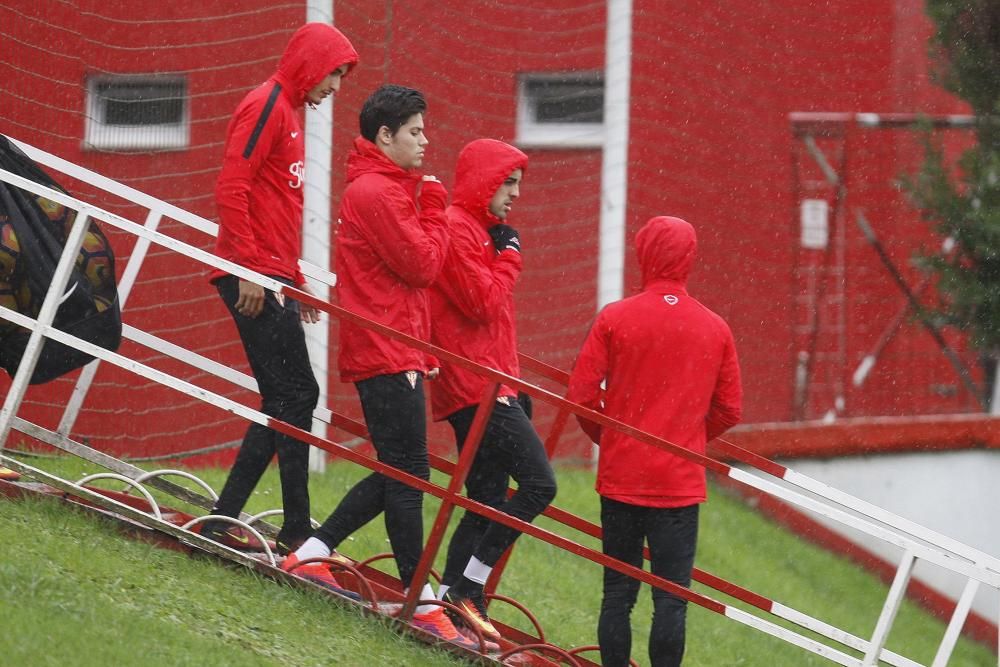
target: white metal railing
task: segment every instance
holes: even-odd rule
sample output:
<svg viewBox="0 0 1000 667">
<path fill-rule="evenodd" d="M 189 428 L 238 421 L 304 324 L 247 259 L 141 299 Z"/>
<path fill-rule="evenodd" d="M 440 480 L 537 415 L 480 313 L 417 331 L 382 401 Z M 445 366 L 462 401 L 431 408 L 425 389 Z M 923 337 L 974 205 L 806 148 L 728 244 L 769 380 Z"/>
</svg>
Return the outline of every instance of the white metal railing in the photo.
<svg viewBox="0 0 1000 667">
<path fill-rule="evenodd" d="M 33 161 L 100 189 L 105 192 L 145 208 L 148 212 L 144 226 L 151 231 L 156 231 L 163 217 L 169 218 L 213 237 L 218 235 L 218 225 L 209 220 L 75 164 L 23 142 L 10 138 L 11 142 L 24 152 Z M 76 383 L 57 430 L 65 436 L 71 432 L 98 369 L 99 362 L 95 361 L 87 365 Z M 123 311 L 150 246 L 151 238 L 140 236 L 127 262 L 118 285 L 119 302 Z M 305 261 L 300 261 L 300 270 L 307 276 L 328 286 L 333 286 L 337 280 L 335 274 Z M 241 385 L 256 391 L 256 380 L 245 375 L 252 385 L 237 381 Z M 206 371 L 192 359 L 180 359 Z"/>
</svg>

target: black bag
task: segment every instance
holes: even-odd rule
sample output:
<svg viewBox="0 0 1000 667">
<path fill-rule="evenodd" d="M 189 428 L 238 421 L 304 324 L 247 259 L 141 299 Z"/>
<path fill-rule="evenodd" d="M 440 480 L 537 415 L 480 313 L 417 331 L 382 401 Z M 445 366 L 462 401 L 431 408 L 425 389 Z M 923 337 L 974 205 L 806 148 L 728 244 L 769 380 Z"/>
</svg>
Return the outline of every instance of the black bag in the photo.
<svg viewBox="0 0 1000 667">
<path fill-rule="evenodd" d="M 36 319 L 49 287 L 67 237 L 76 218 L 77 212 L 0 180 L 0 305 Z M 122 323 L 115 277 L 114 254 L 108 241 L 94 221 L 89 221 L 88 230 L 53 323 L 58 329 L 109 350 L 116 351 L 121 341 Z M 94 357 L 45 337 L 40 357 L 30 380 L 32 385 L 47 382 L 89 363 Z M 0 168 L 61 192 L 66 192 L 6 137 L 0 134 Z M 12 376 L 16 373 L 30 335 L 28 331 L 0 317 L 0 365 Z"/>
</svg>

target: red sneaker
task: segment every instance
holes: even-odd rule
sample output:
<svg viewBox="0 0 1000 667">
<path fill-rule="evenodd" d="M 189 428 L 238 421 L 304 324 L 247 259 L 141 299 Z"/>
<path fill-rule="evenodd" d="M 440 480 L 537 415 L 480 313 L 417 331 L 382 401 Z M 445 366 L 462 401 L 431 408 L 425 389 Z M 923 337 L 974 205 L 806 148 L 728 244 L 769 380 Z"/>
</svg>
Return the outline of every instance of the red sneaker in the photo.
<svg viewBox="0 0 1000 667">
<path fill-rule="evenodd" d="M 292 553 L 281 563 L 280 568 L 285 571 L 312 582 L 338 593 L 355 599 L 359 599 L 358 595 L 342 587 L 334 576 L 328 564 L 323 562 L 308 563 L 304 565 L 297 565 L 301 561 L 296 554 Z"/>
<path fill-rule="evenodd" d="M 441 607 L 436 607 L 425 614 L 415 614 L 410 622 L 413 626 L 417 627 L 452 643 L 475 651 L 479 651 L 479 644 L 468 640 L 457 631 L 448 616 Z"/>
<path fill-rule="evenodd" d="M 421 614 L 416 614 L 412 617 L 411 624 L 416 627 L 431 633 L 445 640 L 459 645 L 469 649 L 478 651 L 479 647 L 477 642 L 470 641 L 457 631 L 449 618 L 440 607 L 435 607 L 432 611 Z"/>
</svg>

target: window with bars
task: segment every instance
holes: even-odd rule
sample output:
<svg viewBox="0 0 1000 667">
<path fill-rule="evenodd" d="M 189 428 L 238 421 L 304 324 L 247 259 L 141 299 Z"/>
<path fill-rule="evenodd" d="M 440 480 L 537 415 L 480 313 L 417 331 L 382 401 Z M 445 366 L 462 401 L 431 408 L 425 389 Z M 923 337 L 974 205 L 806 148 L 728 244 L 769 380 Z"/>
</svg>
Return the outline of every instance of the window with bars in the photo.
<svg viewBox="0 0 1000 667">
<path fill-rule="evenodd" d="M 123 150 L 180 149 L 188 146 L 190 129 L 189 102 L 186 77 L 170 75 L 98 75 L 89 78 L 87 85 L 88 109 L 86 127 L 85 148 Z"/>
<path fill-rule="evenodd" d="M 517 144 L 528 147 L 601 147 L 604 136 L 604 81 L 602 72 L 573 72 L 569 73 L 524 73 L 519 76 L 517 132 Z"/>
</svg>

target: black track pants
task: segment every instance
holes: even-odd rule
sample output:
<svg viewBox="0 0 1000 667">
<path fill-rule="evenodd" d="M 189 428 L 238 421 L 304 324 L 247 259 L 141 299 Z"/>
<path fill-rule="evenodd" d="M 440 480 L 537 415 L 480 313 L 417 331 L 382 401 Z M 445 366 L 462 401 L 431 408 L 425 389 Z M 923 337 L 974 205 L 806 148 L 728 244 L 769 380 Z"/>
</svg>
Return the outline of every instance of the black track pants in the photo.
<svg viewBox="0 0 1000 667">
<path fill-rule="evenodd" d="M 648 541 L 652 573 L 686 587 L 690 586 L 697 539 L 699 504 L 676 508 L 656 508 L 633 505 L 601 497 L 603 553 L 642 569 L 644 541 Z M 631 634 L 630 615 L 637 598 L 640 581 L 605 567 L 604 573 L 603 596 L 598 631 L 602 663 L 606 667 L 626 667 L 631 651 Z M 649 643 L 649 660 L 652 667 L 680 667 L 684 652 L 687 601 L 653 587 L 654 612 Z"/>
<path fill-rule="evenodd" d="M 542 442 L 520 404 L 512 399 L 509 405 L 499 402 L 495 405 L 467 479 L 466 486 L 468 497 L 530 523 L 552 502 L 556 493 L 556 482 Z M 455 531 L 450 543 L 442 583 L 451 586 L 458 582 L 471 556 L 492 567 L 504 552 L 520 535 L 519 531 L 491 521 L 471 511 L 466 511 Z M 448 419 L 454 430 L 460 452 L 469 431 L 477 408 L 471 406 L 450 415 Z M 506 493 L 511 477 L 517 482 L 518 488 L 508 501 Z"/>
<path fill-rule="evenodd" d="M 404 588 L 408 586 L 421 556 L 423 545 L 422 491 L 374 472 L 355 485 L 315 535 L 333 550 L 346 538 L 384 511 L 386 529 Z M 398 374 L 378 376 L 356 383 L 367 426 L 379 461 L 426 480 L 429 476 L 426 436 L 425 400 L 422 375 L 404 372 Z"/>
<path fill-rule="evenodd" d="M 226 275 L 217 281 L 216 286 L 236 325 L 261 396 L 261 412 L 305 430 L 311 429 L 312 413 L 317 404 L 319 389 L 310 364 L 298 302 L 287 298 L 282 306 L 273 292 L 266 291 L 264 309 L 257 318 L 249 318 L 235 311 L 234 305 L 238 297 L 238 278 Z M 285 521 L 278 540 L 290 544 L 311 534 L 308 483 L 308 445 L 289 436 L 253 423 L 247 431 L 236 459 L 213 513 L 237 517 L 273 457 L 277 453 Z"/>
</svg>

